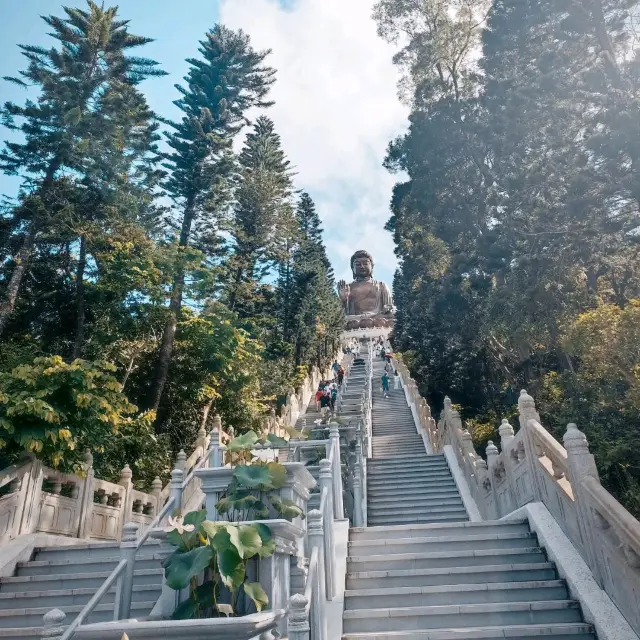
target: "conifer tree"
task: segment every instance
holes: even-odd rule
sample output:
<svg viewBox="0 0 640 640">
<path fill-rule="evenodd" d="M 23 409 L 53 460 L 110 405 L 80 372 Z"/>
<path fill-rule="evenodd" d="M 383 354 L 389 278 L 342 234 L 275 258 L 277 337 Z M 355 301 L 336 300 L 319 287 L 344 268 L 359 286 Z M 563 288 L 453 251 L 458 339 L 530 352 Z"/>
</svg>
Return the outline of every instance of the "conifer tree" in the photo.
<svg viewBox="0 0 640 640">
<path fill-rule="evenodd" d="M 171 172 L 164 187 L 176 206 L 172 222 L 179 230 L 178 243 L 184 254 L 196 236 L 217 231 L 217 224 L 229 199 L 230 179 L 234 167 L 232 141 L 246 123 L 246 111 L 253 107 L 266 107 L 272 104 L 265 100 L 276 71 L 263 65 L 269 51 L 255 51 L 250 45 L 250 38 L 241 31 L 235 32 L 221 25 L 217 25 L 206 34 L 199 48 L 200 58 L 187 59 L 190 69 L 185 79 L 186 87 L 175 85 L 182 97 L 174 103 L 184 114 L 179 122 L 166 121 L 172 130 L 166 133 L 167 143 L 171 150 L 165 156 L 164 166 Z M 170 365 L 178 320 L 182 305 L 186 276 L 184 263 L 178 261 L 170 298 L 168 314 L 148 403 L 149 408 L 157 409 L 161 400 Z"/>
<path fill-rule="evenodd" d="M 15 218 L 14 234 L 20 237 L 20 245 L 11 263 L 11 272 L 8 276 L 4 300 L 0 306 L 0 333 L 4 330 L 15 306 L 19 291 L 40 233 L 53 222 L 50 217 L 56 205 L 53 189 L 57 175 L 64 169 L 81 176 L 91 170 L 90 151 L 98 149 L 105 140 L 103 126 L 107 118 L 114 117 L 105 97 L 127 87 L 133 87 L 146 78 L 164 74 L 153 60 L 127 55 L 128 51 L 148 43 L 150 39 L 128 33 L 128 21 L 118 19 L 116 7 L 106 8 L 88 0 L 88 9 L 65 8 L 65 17 L 47 16 L 43 18 L 61 45 L 50 49 L 31 45 L 19 46 L 30 64 L 17 78 L 5 78 L 23 87 L 36 86 L 41 91 L 36 102 L 28 98 L 23 106 L 6 102 L 1 111 L 4 125 L 23 134 L 24 142 L 6 142 L 0 157 L 0 167 L 10 175 L 25 175 L 23 203 Z"/>
<path fill-rule="evenodd" d="M 229 307 L 244 317 L 252 316 L 252 300 L 259 284 L 272 268 L 287 263 L 288 249 L 292 245 L 293 217 L 291 201 L 293 187 L 291 165 L 281 147 L 280 137 L 275 131 L 273 122 L 265 116 L 259 116 L 252 131 L 248 134 L 245 144 L 239 156 L 240 182 L 232 212 L 230 230 L 233 240 L 233 253 L 227 264 L 229 281 L 227 296 Z"/>
</svg>

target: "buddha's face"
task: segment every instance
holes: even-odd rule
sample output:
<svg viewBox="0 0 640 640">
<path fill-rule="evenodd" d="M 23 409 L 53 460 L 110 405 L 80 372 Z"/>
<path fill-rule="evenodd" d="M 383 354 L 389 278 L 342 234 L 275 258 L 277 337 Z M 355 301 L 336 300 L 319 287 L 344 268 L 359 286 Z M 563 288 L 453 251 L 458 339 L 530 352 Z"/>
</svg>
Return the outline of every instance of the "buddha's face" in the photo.
<svg viewBox="0 0 640 640">
<path fill-rule="evenodd" d="M 354 260 L 353 265 L 353 272 L 356 279 L 363 279 L 370 278 L 372 274 L 372 270 L 373 266 L 371 262 L 368 258 L 364 257 L 359 257 Z"/>
</svg>

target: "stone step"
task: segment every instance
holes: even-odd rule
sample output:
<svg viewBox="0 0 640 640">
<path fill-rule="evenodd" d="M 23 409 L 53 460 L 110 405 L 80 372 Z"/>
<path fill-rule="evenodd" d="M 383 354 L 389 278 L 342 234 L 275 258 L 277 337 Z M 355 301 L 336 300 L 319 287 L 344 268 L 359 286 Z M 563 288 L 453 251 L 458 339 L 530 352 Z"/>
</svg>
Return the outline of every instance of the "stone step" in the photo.
<svg viewBox="0 0 640 640">
<path fill-rule="evenodd" d="M 577 602 L 569 600 L 554 601 L 522 602 L 414 607 L 348 610 L 344 612 L 344 633 L 356 632 L 405 631 L 511 625 L 566 623 L 581 623 L 581 612 Z"/>
<path fill-rule="evenodd" d="M 563 623 L 559 624 L 513 625 L 459 628 L 423 631 L 410 631 L 347 633 L 342 636 L 342 640 L 485 640 L 495 640 L 499 638 L 512 638 L 520 640 L 534 640 L 543 637 L 549 637 L 555 640 L 595 640 L 595 636 L 591 625 L 583 623 Z"/>
<path fill-rule="evenodd" d="M 368 461 L 367 466 L 369 471 L 383 472 L 388 471 L 396 471 L 402 468 L 413 471 L 426 472 L 437 470 L 449 469 L 448 465 L 442 461 L 430 461 L 428 457 L 422 455 L 412 457 L 408 459 L 400 457 L 395 458 L 391 457 L 383 459 L 372 459 Z"/>
<path fill-rule="evenodd" d="M 397 570 L 428 569 L 451 567 L 508 564 L 529 564 L 537 562 L 546 562 L 545 555 L 539 547 L 531 547 L 516 549 L 504 549 L 500 548 L 476 550 L 462 550 L 439 552 L 385 554 L 347 557 L 347 572 L 354 572 Z"/>
<path fill-rule="evenodd" d="M 529 526 L 526 520 L 508 522 L 498 521 L 491 521 L 456 523 L 441 525 L 412 525 L 369 527 L 356 527 L 349 530 L 350 541 L 363 540 L 388 540 L 402 538 L 419 538 L 453 536 L 470 536 L 511 533 L 529 533 Z"/>
<path fill-rule="evenodd" d="M 88 558 L 80 563 L 76 560 L 62 560 L 58 561 L 48 560 L 18 563 L 16 569 L 17 575 L 26 577 L 31 576 L 60 575 L 112 571 L 120 561 L 120 557 L 113 557 L 109 558 Z M 160 568 L 162 561 L 167 557 L 168 552 L 141 556 L 137 557 L 135 564 L 136 569 L 151 569 Z"/>
<path fill-rule="evenodd" d="M 58 574 L 37 576 L 17 576 L 0 578 L 0 594 L 28 591 L 43 591 L 87 588 L 97 590 L 112 571 L 100 571 L 93 573 L 83 573 L 84 567 L 77 565 L 77 574 Z M 136 570 L 134 574 L 134 585 L 162 585 L 164 570 L 160 567 L 152 569 Z"/>
<path fill-rule="evenodd" d="M 427 485 L 431 485 L 446 481 L 453 480 L 452 474 L 448 471 L 441 471 L 425 474 L 399 471 L 395 474 L 380 474 L 368 475 L 367 479 L 368 487 L 384 486 L 388 482 L 393 481 L 390 486 L 395 486 L 408 483 L 418 483 L 422 486 Z"/>
<path fill-rule="evenodd" d="M 441 568 L 380 571 L 369 571 L 347 572 L 346 584 L 347 590 L 376 589 L 393 589 L 407 587 L 422 587 L 448 585 L 457 585 L 541 581 L 558 579 L 554 564 L 549 562 L 521 563 L 451 567 Z"/>
<path fill-rule="evenodd" d="M 0 628 L 13 627 L 13 628 L 42 626 L 43 617 L 51 608 L 41 607 L 0 610 Z M 98 604 L 89 618 L 88 623 L 104 622 L 113 620 L 114 604 Z M 150 613 L 158 598 L 151 601 L 143 601 L 133 602 L 131 608 L 131 617 L 146 616 Z M 73 605 L 60 607 L 63 612 L 67 614 L 67 619 L 71 620 L 82 611 L 84 604 Z"/>
<path fill-rule="evenodd" d="M 119 556 L 120 550 L 119 543 L 107 542 L 101 543 L 91 543 L 67 546 L 38 548 L 35 549 L 33 559 L 40 561 L 75 561 L 84 562 L 87 558 L 108 559 L 112 559 Z M 160 546 L 159 542 L 153 541 L 149 541 L 142 546 L 146 554 L 151 554 L 159 550 Z"/>
<path fill-rule="evenodd" d="M 361 540 L 349 542 L 349 555 L 359 556 L 391 554 L 398 553 L 417 553 L 421 551 L 453 551 L 472 548 L 475 550 L 484 549 L 509 548 L 528 548 L 536 546 L 536 535 L 527 531 L 527 533 L 512 533 L 465 536 L 454 535 L 434 537 L 401 538 L 390 540 Z"/>
<path fill-rule="evenodd" d="M 18 592 L 0 592 L 0 610 L 15 609 L 31 609 L 35 607 L 58 608 L 75 605 L 85 605 L 95 593 L 97 589 L 87 588 L 73 589 L 68 587 L 67 589 L 38 591 L 33 590 Z M 156 601 L 160 595 L 162 587 L 160 582 L 150 585 L 134 585 L 132 593 L 132 600 L 136 602 Z M 116 588 L 114 587 L 103 596 L 101 603 L 106 604 L 113 604 L 115 600 Z"/>
<path fill-rule="evenodd" d="M 368 495 L 385 497 L 388 496 L 393 498 L 404 495 L 418 495 L 444 492 L 457 491 L 457 488 L 452 477 L 432 481 L 421 476 L 409 480 L 405 479 L 394 481 L 389 480 L 388 484 L 381 481 L 367 482 Z"/>
<path fill-rule="evenodd" d="M 394 515 L 390 516 L 375 515 L 367 518 L 369 526 L 389 526 L 405 524 L 439 524 L 464 522 L 468 520 L 468 516 L 466 512 L 462 511 L 447 515 L 443 514 L 416 514 L 403 516 L 399 517 Z"/>
<path fill-rule="evenodd" d="M 412 587 L 396 588 L 391 591 L 384 589 L 346 590 L 345 595 L 345 609 L 375 609 L 380 608 L 472 604 L 565 600 L 569 599 L 565 583 L 561 580 L 460 585 L 443 585 L 427 587 Z"/>
<path fill-rule="evenodd" d="M 459 493 L 453 481 L 450 483 L 444 486 L 440 486 L 434 485 L 430 487 L 407 487 L 405 491 L 401 488 L 392 490 L 381 488 L 376 488 L 375 490 L 370 487 L 367 493 L 368 499 L 377 503 L 390 503 L 395 504 L 399 500 L 408 498 L 419 499 L 422 497 L 431 498 L 441 498 L 459 497 Z"/>
<path fill-rule="evenodd" d="M 408 511 L 421 514 L 446 513 L 453 509 L 457 510 L 464 509 L 462 501 L 460 497 L 454 497 L 445 499 L 440 498 L 416 500 L 406 499 L 400 499 L 393 503 L 388 503 L 380 504 L 374 499 L 369 499 L 367 509 L 369 515 L 375 517 L 383 515 L 393 515 L 398 512 L 406 513 Z"/>
<path fill-rule="evenodd" d="M 433 464 L 446 463 L 446 457 L 439 455 L 430 455 L 426 454 L 421 460 L 421 464 Z M 393 462 L 385 462 L 378 463 L 382 465 L 386 465 L 393 464 Z M 400 463 L 403 461 L 400 457 L 397 462 Z M 379 464 L 375 461 L 372 461 L 373 464 Z"/>
<path fill-rule="evenodd" d="M 367 464 L 367 470 L 370 476 L 386 476 L 396 474 L 399 472 L 418 474 L 423 474 L 428 477 L 433 474 L 450 473 L 450 469 L 446 464 L 440 463 L 432 463 L 424 464 L 418 459 L 414 461 L 407 461 L 406 465 L 396 463 L 392 464 L 371 465 Z"/>
</svg>

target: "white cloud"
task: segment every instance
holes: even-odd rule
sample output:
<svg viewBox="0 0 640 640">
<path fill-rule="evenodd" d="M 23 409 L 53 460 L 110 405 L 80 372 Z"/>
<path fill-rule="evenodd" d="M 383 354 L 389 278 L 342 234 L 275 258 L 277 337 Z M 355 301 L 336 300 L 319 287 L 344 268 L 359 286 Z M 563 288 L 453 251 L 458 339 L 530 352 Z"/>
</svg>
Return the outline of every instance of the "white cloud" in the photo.
<svg viewBox="0 0 640 640">
<path fill-rule="evenodd" d="M 291 9 L 283 9 L 278 0 L 221 0 L 220 21 L 234 29 L 241 28 L 251 35 L 253 47 L 273 50 L 268 63 L 279 71 L 271 96 L 277 103 L 268 111 L 282 138 L 284 148 L 297 170 L 296 186 L 308 191 L 314 199 L 323 222 L 329 254 L 338 277 L 350 278 L 348 259 L 355 249 L 366 249 L 375 256 L 376 277 L 390 281 L 396 263 L 391 235 L 382 228 L 388 219 L 391 189 L 397 178 L 387 173 L 382 164 L 388 142 L 406 128 L 407 109 L 398 102 L 396 91 L 397 73 L 391 62 L 393 50 L 377 36 L 374 22 L 370 19 L 373 0 L 297 0 Z"/>
</svg>

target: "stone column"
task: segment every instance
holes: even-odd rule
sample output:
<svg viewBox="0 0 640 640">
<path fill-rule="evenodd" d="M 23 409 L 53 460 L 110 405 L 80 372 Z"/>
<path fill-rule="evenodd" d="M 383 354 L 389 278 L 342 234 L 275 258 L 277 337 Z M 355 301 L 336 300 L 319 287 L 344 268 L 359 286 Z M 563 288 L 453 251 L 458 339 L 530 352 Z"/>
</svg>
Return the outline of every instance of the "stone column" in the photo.
<svg viewBox="0 0 640 640">
<path fill-rule="evenodd" d="M 333 460 L 333 496 L 334 514 L 335 518 L 340 520 L 344 519 L 344 508 L 342 490 L 343 490 L 342 483 L 341 462 L 339 425 L 336 423 L 330 423 L 330 436 Z"/>
<path fill-rule="evenodd" d="M 592 511 L 589 504 L 589 498 L 582 486 L 582 481 L 586 478 L 590 477 L 600 482 L 594 458 L 590 451 L 585 434 L 580 431 L 575 423 L 569 423 L 563 438 L 564 446 L 567 452 L 568 479 L 572 487 L 576 508 L 581 536 L 587 561 L 598 584 L 602 587 L 604 578 L 596 543 L 593 534 L 594 529 L 598 527 L 597 518 Z"/>
<path fill-rule="evenodd" d="M 311 510 L 308 514 L 308 535 L 310 555 L 316 547 L 318 554 L 317 580 L 314 586 L 312 596 L 312 603 L 313 611 L 312 622 L 314 626 L 311 632 L 311 637 L 314 640 L 327 640 L 327 626 L 325 601 L 326 585 L 324 567 L 324 533 L 322 515 L 319 510 Z"/>
<path fill-rule="evenodd" d="M 302 533 L 299 529 L 287 523 L 269 525 L 275 542 L 275 551 L 270 557 L 258 559 L 258 580 L 268 597 L 269 601 L 269 609 L 288 609 L 291 592 L 290 581 L 291 557 L 297 554 L 296 536 Z M 278 632 L 286 638 L 287 622 L 285 617 L 278 625 Z"/>
<path fill-rule="evenodd" d="M 539 459 L 538 448 L 535 443 L 534 438 L 528 425 L 530 420 L 534 420 L 540 423 L 540 417 L 535 407 L 534 399 L 524 390 L 521 390 L 518 402 L 520 428 L 524 430 L 524 437 L 525 455 L 529 466 L 530 480 L 534 495 L 534 501 L 541 503 L 543 494 L 540 487 L 539 469 L 538 471 Z M 518 504 L 514 504 L 514 508 L 521 506 Z"/>
<path fill-rule="evenodd" d="M 333 529 L 334 514 L 333 505 L 333 473 L 331 463 L 326 459 L 320 460 L 319 482 L 321 493 L 326 489 L 327 501 L 326 506 L 326 510 L 323 514 L 324 540 L 325 543 L 324 554 L 325 563 L 324 568 L 326 575 L 326 597 L 328 601 L 332 601 L 336 591 L 335 579 L 336 579 L 334 566 L 335 552 Z M 358 506 L 354 505 L 354 512 Z"/>
<path fill-rule="evenodd" d="M 152 483 L 151 488 L 151 495 L 155 497 L 156 501 L 156 507 L 153 515 L 156 516 L 159 514 L 163 506 L 161 502 L 161 496 L 163 487 L 162 482 L 160 478 L 156 476 Z"/>
<path fill-rule="evenodd" d="M 133 492 L 132 473 L 129 464 L 125 464 L 124 468 L 121 470 L 118 484 L 125 488 L 125 495 L 120 505 L 121 513 L 121 518 L 120 520 L 122 529 L 119 536 L 122 537 L 125 524 L 129 522 L 133 511 Z"/>
<path fill-rule="evenodd" d="M 209 468 L 216 468 L 224 466 L 224 451 L 222 448 L 221 436 L 222 432 L 222 426 L 220 416 L 216 415 L 213 420 L 213 424 L 212 431 L 210 432 L 209 455 Z"/>
<path fill-rule="evenodd" d="M 486 448 L 487 464 L 487 479 L 489 483 L 489 489 L 492 493 L 493 501 L 493 511 L 492 516 L 494 519 L 498 519 L 502 516 L 507 514 L 501 514 L 496 487 L 496 483 L 494 474 L 498 459 L 499 454 L 498 449 L 492 441 L 489 441 Z"/>
<path fill-rule="evenodd" d="M 501 513 L 500 517 L 512 511 L 518 507 L 518 499 L 512 472 L 512 462 L 511 457 L 512 443 L 515 437 L 513 428 L 510 424 L 507 419 L 502 419 L 501 424 L 498 431 L 501 439 L 501 446 L 504 469 L 504 471 L 509 489 L 509 499 L 510 503 L 504 513 Z"/>
<path fill-rule="evenodd" d="M 120 559 L 127 562 L 126 567 L 120 575 L 117 584 L 114 614 L 114 621 L 129 619 L 131 611 L 132 594 L 134 574 L 138 528 L 137 524 L 129 522 L 124 525 L 120 546 Z"/>
<path fill-rule="evenodd" d="M 94 493 L 93 484 L 94 480 L 93 459 L 91 452 L 87 449 L 83 456 L 83 469 L 86 475 L 85 476 L 82 489 L 80 492 L 80 512 L 78 534 L 78 538 L 89 538 L 91 534 L 94 497 Z"/>
</svg>

